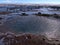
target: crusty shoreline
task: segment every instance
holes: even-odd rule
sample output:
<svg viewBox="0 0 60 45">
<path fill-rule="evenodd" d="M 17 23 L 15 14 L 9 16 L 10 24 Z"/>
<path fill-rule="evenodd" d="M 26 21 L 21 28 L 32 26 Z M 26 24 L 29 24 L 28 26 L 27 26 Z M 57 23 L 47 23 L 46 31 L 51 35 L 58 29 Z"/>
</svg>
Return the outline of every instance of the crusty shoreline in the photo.
<svg viewBox="0 0 60 45">
<path fill-rule="evenodd" d="M 58 40 L 51 40 L 47 39 L 44 35 L 40 35 L 39 33 L 39 35 L 28 33 L 23 33 L 17 34 L 9 32 L 5 33 L 0 33 L 0 43 L 2 39 L 2 43 L 4 43 L 4 45 L 60 45 L 60 41 Z"/>
</svg>

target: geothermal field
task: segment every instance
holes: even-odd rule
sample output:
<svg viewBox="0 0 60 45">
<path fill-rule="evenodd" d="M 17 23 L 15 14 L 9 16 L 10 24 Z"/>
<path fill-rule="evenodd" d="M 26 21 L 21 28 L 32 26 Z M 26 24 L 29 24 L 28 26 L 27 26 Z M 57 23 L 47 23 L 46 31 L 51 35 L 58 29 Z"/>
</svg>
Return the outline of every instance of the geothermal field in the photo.
<svg viewBox="0 0 60 45">
<path fill-rule="evenodd" d="M 58 5 L 59 6 L 53 5 L 54 6 L 50 5 L 21 5 L 7 4 L 1 4 L 0 7 L 0 45 L 60 45 L 60 6 Z"/>
</svg>

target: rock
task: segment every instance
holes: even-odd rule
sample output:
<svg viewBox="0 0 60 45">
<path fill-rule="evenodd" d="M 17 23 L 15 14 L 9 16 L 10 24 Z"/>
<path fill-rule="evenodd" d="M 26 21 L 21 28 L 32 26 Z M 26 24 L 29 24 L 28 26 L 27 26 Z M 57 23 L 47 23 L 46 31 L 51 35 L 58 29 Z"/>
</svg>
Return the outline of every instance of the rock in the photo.
<svg viewBox="0 0 60 45">
<path fill-rule="evenodd" d="M 51 41 L 47 39 L 44 35 L 40 35 L 39 33 L 39 35 L 33 34 L 27 34 L 23 33 L 25 34 L 21 33 L 20 36 L 15 36 L 17 35 L 19 35 L 14 33 L 8 32 L 6 33 L 0 33 L 1 37 L 0 35 L 1 39 L 0 37 L 0 45 L 57 45 L 55 44 L 60 45 L 60 42 L 57 40 L 56 40 L 57 43 L 55 43 L 55 41 Z M 2 34 L 2 35 L 1 36 L 1 34 Z M 58 42 L 59 42 L 59 43 L 58 43 Z"/>
</svg>

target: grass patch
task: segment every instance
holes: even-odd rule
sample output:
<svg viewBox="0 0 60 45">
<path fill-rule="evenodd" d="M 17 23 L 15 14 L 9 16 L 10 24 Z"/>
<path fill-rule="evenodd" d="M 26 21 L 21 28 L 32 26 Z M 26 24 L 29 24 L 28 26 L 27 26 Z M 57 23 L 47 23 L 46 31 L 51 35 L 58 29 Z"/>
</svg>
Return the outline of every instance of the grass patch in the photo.
<svg viewBox="0 0 60 45">
<path fill-rule="evenodd" d="M 41 14 L 39 11 L 38 13 L 34 15 L 39 16 L 49 17 L 53 17 L 57 19 L 59 19 L 60 17 L 58 14 Z"/>
<path fill-rule="evenodd" d="M 0 12 L 1 15 L 10 14 L 12 12 Z"/>
<path fill-rule="evenodd" d="M 22 13 L 21 16 L 28 16 L 28 14 L 24 13 Z"/>
</svg>

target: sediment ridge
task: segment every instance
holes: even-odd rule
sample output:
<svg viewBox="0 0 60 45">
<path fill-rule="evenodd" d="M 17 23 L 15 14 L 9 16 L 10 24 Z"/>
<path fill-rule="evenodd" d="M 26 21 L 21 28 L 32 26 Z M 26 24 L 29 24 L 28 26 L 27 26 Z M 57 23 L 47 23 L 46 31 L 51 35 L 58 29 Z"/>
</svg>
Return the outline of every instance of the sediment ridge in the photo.
<svg viewBox="0 0 60 45">
<path fill-rule="evenodd" d="M 60 45 L 60 41 L 56 39 L 53 39 L 49 40 L 48 38 L 43 35 L 37 34 L 25 33 L 21 33 L 17 34 L 10 32 L 6 32 L 8 33 L 0 33 L 0 45 Z"/>
</svg>

